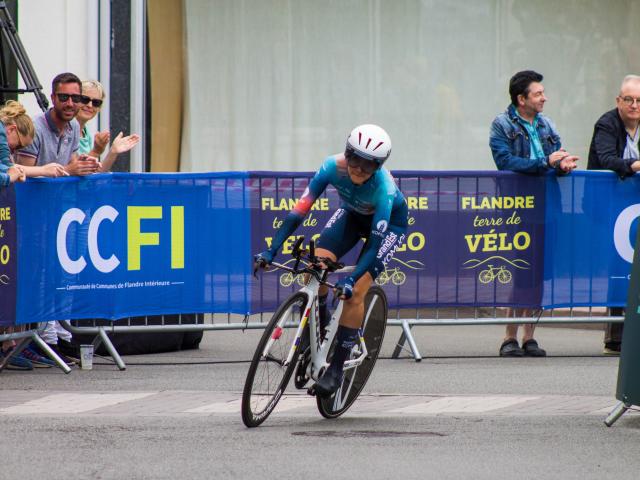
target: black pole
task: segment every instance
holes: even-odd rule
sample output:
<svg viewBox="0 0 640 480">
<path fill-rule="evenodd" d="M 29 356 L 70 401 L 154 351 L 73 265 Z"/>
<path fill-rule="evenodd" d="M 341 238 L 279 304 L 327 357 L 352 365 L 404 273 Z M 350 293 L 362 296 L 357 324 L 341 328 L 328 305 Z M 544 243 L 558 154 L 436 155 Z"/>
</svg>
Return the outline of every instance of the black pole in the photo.
<svg viewBox="0 0 640 480">
<path fill-rule="evenodd" d="M 107 94 L 110 100 L 110 122 L 112 137 L 122 131 L 126 135 L 131 134 L 131 116 L 130 112 L 131 98 L 131 5 L 129 0 L 111 0 L 111 48 L 110 57 L 110 90 Z M 130 172 L 130 156 L 128 152 L 119 156 L 118 160 L 113 166 L 112 171 Z"/>
<path fill-rule="evenodd" d="M 0 62 L 0 92 L 4 100 L 10 98 L 16 98 L 15 94 L 33 92 L 40 107 L 45 112 L 48 108 L 49 103 L 35 72 L 18 34 L 17 29 L 11 14 L 17 15 L 17 5 L 15 1 L 0 1 L 0 12 L 1 52 L 2 58 Z M 17 89 L 17 72 L 19 72 L 25 84 L 25 89 Z"/>
</svg>

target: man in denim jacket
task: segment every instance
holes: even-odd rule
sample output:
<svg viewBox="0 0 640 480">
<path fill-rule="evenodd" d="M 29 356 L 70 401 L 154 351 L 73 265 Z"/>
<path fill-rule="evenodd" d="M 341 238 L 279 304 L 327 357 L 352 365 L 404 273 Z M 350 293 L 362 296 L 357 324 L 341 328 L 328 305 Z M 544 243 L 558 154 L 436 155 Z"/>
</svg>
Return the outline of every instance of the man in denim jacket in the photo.
<svg viewBox="0 0 640 480">
<path fill-rule="evenodd" d="M 516 73 L 510 80 L 509 91 L 511 102 L 505 112 L 497 116 L 492 123 L 489 143 L 494 160 L 499 170 L 507 170 L 525 173 L 542 173 L 553 168 L 560 174 L 566 174 L 576 168 L 577 156 L 571 155 L 561 147 L 561 140 L 552 122 L 545 116 L 541 114 L 547 99 L 542 85 L 543 75 L 529 70 Z M 546 352 L 540 348 L 533 336 L 535 325 L 525 323 L 521 349 L 517 340 L 518 324 L 511 324 L 506 327 L 505 337 L 499 351 L 501 356 L 508 357 L 534 356 L 538 357 L 545 356 Z M 527 309 L 509 309 L 507 315 L 517 317 L 531 317 L 532 312 Z"/>
</svg>

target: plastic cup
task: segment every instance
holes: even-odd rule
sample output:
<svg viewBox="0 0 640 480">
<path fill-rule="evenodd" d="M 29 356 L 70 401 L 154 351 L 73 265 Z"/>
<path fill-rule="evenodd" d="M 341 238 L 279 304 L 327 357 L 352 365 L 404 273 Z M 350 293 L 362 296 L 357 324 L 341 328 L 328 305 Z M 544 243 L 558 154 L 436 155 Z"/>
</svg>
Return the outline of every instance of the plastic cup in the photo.
<svg viewBox="0 0 640 480">
<path fill-rule="evenodd" d="M 93 360 L 94 348 L 92 344 L 84 344 L 80 346 L 80 361 L 82 370 L 91 370 L 92 368 Z"/>
</svg>

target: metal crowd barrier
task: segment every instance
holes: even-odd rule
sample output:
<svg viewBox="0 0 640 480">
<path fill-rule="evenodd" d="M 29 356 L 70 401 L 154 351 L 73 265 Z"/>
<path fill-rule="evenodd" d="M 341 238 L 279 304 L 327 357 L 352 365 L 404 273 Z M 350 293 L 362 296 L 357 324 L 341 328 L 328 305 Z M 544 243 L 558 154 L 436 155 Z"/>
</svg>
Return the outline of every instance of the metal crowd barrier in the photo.
<svg viewBox="0 0 640 480">
<path fill-rule="evenodd" d="M 11 341 L 18 341 L 15 348 L 0 362 L 0 372 L 7 366 L 13 356 L 17 355 L 33 341 L 46 353 L 48 357 L 56 363 L 66 374 L 70 373 L 71 369 L 48 345 L 40 336 L 41 329 L 37 327 L 35 328 L 27 329 L 23 331 L 6 333 L 0 333 L 0 342 Z"/>
<path fill-rule="evenodd" d="M 412 334 L 412 327 L 419 326 L 522 324 L 523 323 L 548 324 L 587 324 L 624 322 L 624 316 L 609 316 L 606 309 L 593 307 L 543 310 L 539 310 L 530 317 L 506 317 L 506 308 L 501 307 L 487 308 L 432 308 L 389 310 L 388 326 L 398 327 L 402 330 L 391 358 L 399 358 L 402 351 L 407 350 L 416 362 L 420 362 L 423 358 Z M 267 312 L 248 316 L 233 314 L 206 314 L 202 316 L 203 323 L 193 323 L 193 316 L 189 315 L 190 323 L 182 323 L 182 315 L 178 316 L 177 323 L 167 324 L 163 316 L 158 323 L 158 316 L 119 320 L 107 323 L 103 320 L 84 320 L 60 322 L 72 334 L 94 335 L 94 351 L 102 342 L 119 369 L 125 371 L 126 365 L 109 338 L 109 334 L 124 333 L 198 332 L 226 330 L 264 329 L 272 314 Z M 171 322 L 175 321 L 176 315 L 171 315 Z"/>
</svg>

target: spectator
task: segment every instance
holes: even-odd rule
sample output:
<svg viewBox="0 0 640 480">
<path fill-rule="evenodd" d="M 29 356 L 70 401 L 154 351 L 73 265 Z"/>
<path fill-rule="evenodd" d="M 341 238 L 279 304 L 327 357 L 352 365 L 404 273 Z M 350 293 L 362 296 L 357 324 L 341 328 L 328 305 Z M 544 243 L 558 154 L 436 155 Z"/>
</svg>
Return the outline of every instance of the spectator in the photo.
<svg viewBox="0 0 640 480">
<path fill-rule="evenodd" d="M 628 75 L 623 79 L 619 94 L 616 99 L 616 108 L 604 113 L 596 122 L 590 147 L 588 162 L 588 169 L 608 169 L 614 171 L 623 179 L 640 171 L 640 156 L 639 151 L 640 129 L 640 76 L 634 75 Z M 605 332 L 603 354 L 608 355 L 619 355 L 623 332 L 623 323 L 607 323 Z M 610 308 L 610 316 L 620 316 L 624 314 L 624 308 Z"/>
<path fill-rule="evenodd" d="M 33 123 L 25 109 L 20 103 L 10 100 L 0 110 L 0 186 L 5 187 L 11 183 L 24 181 L 26 177 L 25 169 L 21 166 L 13 163 L 12 155 L 18 150 L 25 147 L 31 143 L 35 133 Z M 29 347 L 18 354 L 11 357 L 5 368 L 19 370 L 30 370 L 36 367 L 51 367 L 54 363 L 48 359 L 41 356 Z M 0 354 L 0 363 L 6 357 L 15 346 L 15 341 L 10 340 L 2 342 Z M 0 333 L 10 333 L 20 330 L 16 327 L 10 327 Z"/>
<path fill-rule="evenodd" d="M 100 163 L 96 158 L 82 154 L 78 155 L 78 146 L 80 134 L 80 127 L 75 117 L 83 100 L 81 93 L 81 82 L 77 76 L 71 73 L 63 73 L 56 76 L 52 82 L 52 92 L 51 97 L 53 108 L 35 118 L 35 135 L 32 144 L 18 152 L 18 163 L 30 168 L 41 166 L 56 165 L 57 172 L 62 169 L 63 174 L 84 176 L 97 172 L 101 167 Z M 48 321 L 42 337 L 63 360 L 70 365 L 74 365 L 77 356 L 76 349 L 71 342 L 71 334 L 60 326 L 58 322 Z M 45 353 L 40 351 L 41 355 Z"/>
<path fill-rule="evenodd" d="M 547 99 L 542 85 L 543 75 L 529 70 L 516 73 L 510 80 L 509 91 L 511 102 L 506 111 L 495 118 L 491 126 L 489 142 L 493 157 L 498 169 L 529 173 L 541 173 L 554 168 L 559 174 L 566 174 L 576 168 L 577 156 L 571 155 L 561 147 L 561 140 L 552 122 L 542 112 Z M 500 356 L 507 357 L 533 356 L 537 357 L 546 356 L 546 352 L 538 344 L 534 337 L 535 324 L 525 324 L 521 348 L 517 340 L 518 324 L 507 325 L 505 337 L 499 351 Z M 531 317 L 532 311 L 528 309 L 508 309 L 507 313 L 508 317 Z"/>
<path fill-rule="evenodd" d="M 97 132 L 92 140 L 87 128 L 86 123 L 93 119 L 99 113 L 105 97 L 105 92 L 103 87 L 98 81 L 92 80 L 82 81 L 82 92 L 83 96 L 79 110 L 75 120 L 79 122 L 81 134 L 79 145 L 79 154 L 84 153 L 94 157 L 99 158 L 103 154 L 110 139 L 110 133 L 106 131 Z M 102 162 L 101 171 L 109 171 L 116 160 L 118 155 L 128 151 L 134 147 L 139 142 L 140 138 L 136 133 L 125 137 L 121 131 L 114 140 L 106 156 Z"/>
<path fill-rule="evenodd" d="M 28 145 L 32 140 L 34 133 L 34 128 L 31 119 L 27 116 L 23 106 L 16 101 L 9 101 L 0 111 L 0 186 L 5 187 L 11 183 L 24 181 L 26 177 L 23 166 L 15 165 L 12 158 L 12 153 L 18 149 Z M 21 117 L 20 112 L 29 121 L 21 121 Z"/>
</svg>

